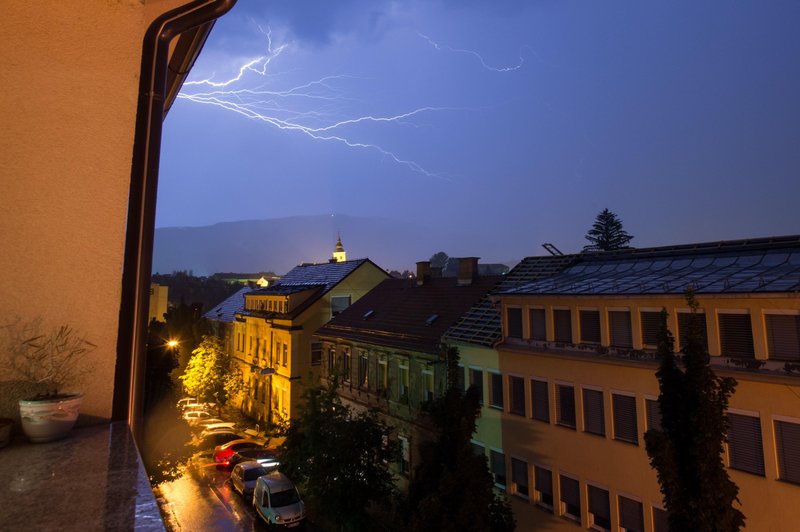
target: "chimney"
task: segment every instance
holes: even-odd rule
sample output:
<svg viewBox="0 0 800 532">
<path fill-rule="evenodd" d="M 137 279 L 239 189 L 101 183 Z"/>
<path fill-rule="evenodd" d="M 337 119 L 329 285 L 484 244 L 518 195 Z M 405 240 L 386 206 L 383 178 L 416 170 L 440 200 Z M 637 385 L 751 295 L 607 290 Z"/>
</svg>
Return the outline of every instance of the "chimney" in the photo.
<svg viewBox="0 0 800 532">
<path fill-rule="evenodd" d="M 463 257 L 458 259 L 458 286 L 466 286 L 471 284 L 474 279 L 478 277 L 478 257 Z"/>
<path fill-rule="evenodd" d="M 423 285 L 425 281 L 429 280 L 431 276 L 431 265 L 429 261 L 420 261 L 416 263 L 417 267 L 417 276 L 416 274 L 417 281 L 417 285 L 419 286 Z"/>
</svg>

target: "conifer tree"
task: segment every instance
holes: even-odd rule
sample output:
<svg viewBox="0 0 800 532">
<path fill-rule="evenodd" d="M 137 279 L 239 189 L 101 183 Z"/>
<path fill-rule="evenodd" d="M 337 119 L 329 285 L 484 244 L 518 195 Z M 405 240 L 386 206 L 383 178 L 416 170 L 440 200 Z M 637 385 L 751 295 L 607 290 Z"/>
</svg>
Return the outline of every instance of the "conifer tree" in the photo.
<svg viewBox="0 0 800 532">
<path fill-rule="evenodd" d="M 584 237 L 591 243 L 583 247 L 585 251 L 606 251 L 629 248 L 629 243 L 634 237 L 630 235 L 623 229 L 622 222 L 615 213 L 613 213 L 606 208 L 598 214 L 592 227 Z"/>
<path fill-rule="evenodd" d="M 669 518 L 669 529 L 675 531 L 690 530 L 700 532 L 722 531 L 731 532 L 738 531 L 744 524 L 744 514 L 733 506 L 734 501 L 738 502 L 738 488 L 729 477 L 723 461 L 723 447 L 728 429 L 728 423 L 725 412 L 736 385 L 734 378 L 716 376 L 709 366 L 709 357 L 704 347 L 697 320 L 691 318 L 683 351 L 683 368 L 679 368 L 674 351 L 674 340 L 667 326 L 667 312 L 663 309 L 657 353 L 660 359 L 660 366 L 656 373 L 660 389 L 658 401 L 661 414 L 661 430 L 649 429 L 645 435 L 646 448 L 652 467 L 656 470 Z M 694 314 L 697 307 L 693 294 L 688 291 L 687 298 Z"/>
</svg>

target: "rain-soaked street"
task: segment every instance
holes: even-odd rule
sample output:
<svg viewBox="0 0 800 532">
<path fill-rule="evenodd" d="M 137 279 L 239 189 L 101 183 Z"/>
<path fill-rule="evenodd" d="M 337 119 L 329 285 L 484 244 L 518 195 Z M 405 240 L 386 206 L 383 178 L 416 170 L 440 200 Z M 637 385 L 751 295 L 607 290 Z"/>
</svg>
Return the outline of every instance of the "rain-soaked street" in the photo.
<svg viewBox="0 0 800 532">
<path fill-rule="evenodd" d="M 261 531 L 267 529 L 258 518 L 252 506 L 231 489 L 228 479 L 230 473 L 216 470 L 207 453 L 195 457 L 182 477 L 174 481 L 162 484 L 156 491 L 167 529 L 173 531 L 195 531 L 199 530 L 220 531 Z"/>
</svg>

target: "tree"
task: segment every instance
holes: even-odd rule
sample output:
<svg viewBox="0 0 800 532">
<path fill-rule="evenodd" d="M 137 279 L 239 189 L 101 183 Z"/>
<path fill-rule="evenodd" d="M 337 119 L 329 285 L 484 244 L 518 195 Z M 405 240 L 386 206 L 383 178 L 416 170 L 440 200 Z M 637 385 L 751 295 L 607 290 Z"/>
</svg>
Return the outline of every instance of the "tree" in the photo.
<svg viewBox="0 0 800 532">
<path fill-rule="evenodd" d="M 652 466 L 656 471 L 668 513 L 670 530 L 717 531 L 738 531 L 744 524 L 744 514 L 733 506 L 733 502 L 738 500 L 738 487 L 730 480 L 723 462 L 723 445 L 729 427 L 725 412 L 736 385 L 735 379 L 717 377 L 709 366 L 709 357 L 702 343 L 702 334 L 696 319 L 691 319 L 683 352 L 682 369 L 678 367 L 674 350 L 674 340 L 666 325 L 667 313 L 663 309 L 657 353 L 660 359 L 660 366 L 656 373 L 660 389 L 658 401 L 661 414 L 661 430 L 651 429 L 645 435 L 646 449 Z M 687 292 L 687 299 L 693 312 L 698 308 L 693 293 Z"/>
<path fill-rule="evenodd" d="M 444 267 L 448 260 L 448 256 L 444 251 L 439 251 L 431 256 L 429 260 L 432 267 Z"/>
<path fill-rule="evenodd" d="M 584 251 L 606 251 L 629 248 L 628 244 L 634 237 L 630 235 L 623 229 L 622 222 L 615 213 L 613 213 L 606 208 L 598 214 L 592 227 L 584 237 L 591 243 L 583 247 Z"/>
<path fill-rule="evenodd" d="M 328 385 L 308 388 L 304 395 L 305 403 L 298 417 L 290 420 L 285 439 L 279 450 L 281 454 L 281 470 L 299 484 L 310 507 L 315 509 L 317 522 L 342 530 L 371 530 L 367 511 L 371 503 L 388 503 L 394 491 L 394 478 L 386 465 L 397 460 L 399 451 L 398 442 L 391 437 L 393 431 L 379 420 L 376 413 L 371 411 L 355 412 L 341 402 L 337 394 L 338 379 L 333 379 Z"/>
<path fill-rule="evenodd" d="M 241 391 L 244 386 L 242 373 L 237 364 L 229 354 L 225 352 L 217 336 L 204 335 L 198 347 L 193 352 L 185 371 L 180 377 L 187 394 L 196 397 L 203 402 L 215 402 L 220 409 Z"/>
<path fill-rule="evenodd" d="M 457 384 L 456 374 L 459 356 L 457 348 L 447 347 L 442 354 L 447 364 L 448 385 L 443 396 L 435 399 L 429 405 L 429 410 L 436 432 L 435 439 L 420 446 L 420 461 L 409 489 L 409 507 L 413 509 L 410 526 L 413 530 L 436 531 L 487 530 L 496 531 L 511 531 L 516 527 L 510 507 L 504 497 L 495 494 L 493 478 L 488 468 L 486 457 L 475 454 L 471 442 L 480 410 L 480 401 L 478 389 L 473 386 L 464 393 Z"/>
</svg>

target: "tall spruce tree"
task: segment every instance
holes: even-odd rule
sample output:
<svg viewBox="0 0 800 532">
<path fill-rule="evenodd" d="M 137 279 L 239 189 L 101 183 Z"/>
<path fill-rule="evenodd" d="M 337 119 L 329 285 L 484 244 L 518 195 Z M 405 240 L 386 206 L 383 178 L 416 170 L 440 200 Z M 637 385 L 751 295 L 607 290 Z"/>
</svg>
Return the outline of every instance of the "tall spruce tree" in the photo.
<svg viewBox="0 0 800 532">
<path fill-rule="evenodd" d="M 471 442 L 480 410 L 480 400 L 477 388 L 471 386 L 465 393 L 460 389 L 456 375 L 458 368 L 458 349 L 450 347 L 444 350 L 443 356 L 447 364 L 448 386 L 443 396 L 432 401 L 429 410 L 436 432 L 434 440 L 420 446 L 420 462 L 409 488 L 409 506 L 412 510 L 410 528 L 416 531 L 435 531 L 462 532 L 468 530 L 486 530 L 494 532 L 509 532 L 515 529 L 513 514 L 509 505 L 503 496 L 494 493 L 492 476 L 488 469 L 486 457 L 478 455 L 474 452 Z"/>
<path fill-rule="evenodd" d="M 623 229 L 622 222 L 615 214 L 606 208 L 598 214 L 592 227 L 584 237 L 591 243 L 584 246 L 584 251 L 607 251 L 631 247 L 627 244 L 634 238 Z"/>
<path fill-rule="evenodd" d="M 656 470 L 666 508 L 669 514 L 669 528 L 673 531 L 738 531 L 744 524 L 744 514 L 733 506 L 734 501 L 738 502 L 738 488 L 729 477 L 723 461 L 723 447 L 728 429 L 728 422 L 725 412 L 736 385 L 734 378 L 716 376 L 709 366 L 709 358 L 702 341 L 702 333 L 697 319 L 690 319 L 683 351 L 683 368 L 679 368 L 674 351 L 674 340 L 667 326 L 667 312 L 663 309 L 657 353 L 660 359 L 660 366 L 656 374 L 660 389 L 658 401 L 661 414 L 661 430 L 649 429 L 645 435 L 646 448 L 652 467 Z M 692 293 L 688 291 L 687 299 L 695 317 L 697 304 Z"/>
</svg>

